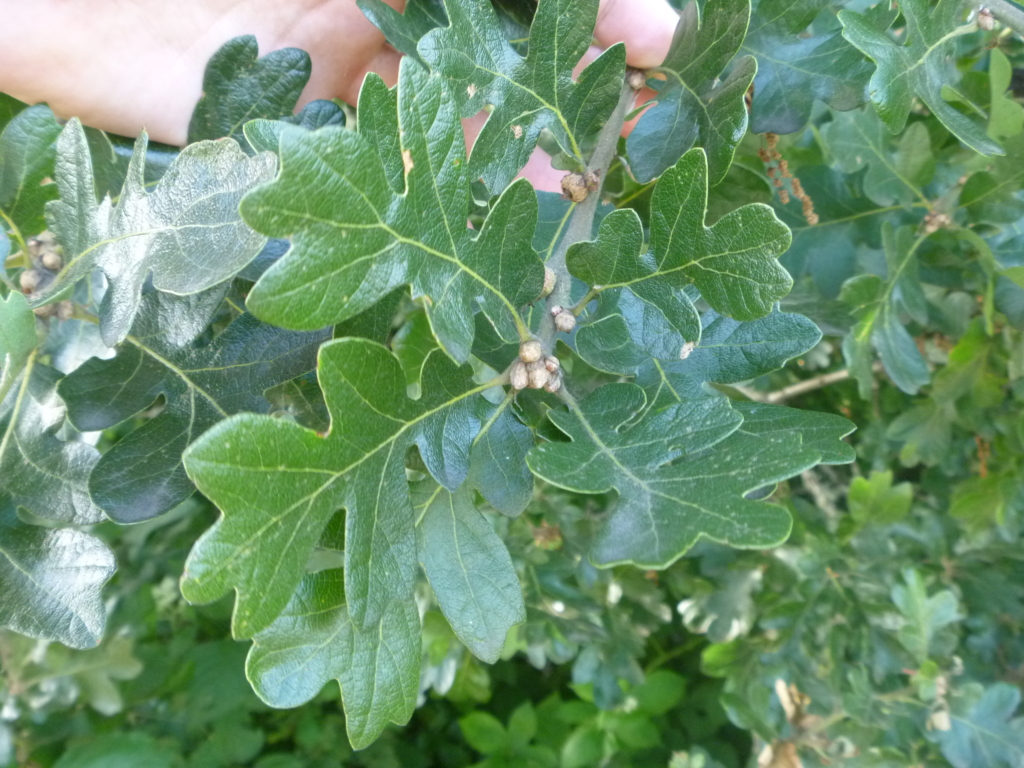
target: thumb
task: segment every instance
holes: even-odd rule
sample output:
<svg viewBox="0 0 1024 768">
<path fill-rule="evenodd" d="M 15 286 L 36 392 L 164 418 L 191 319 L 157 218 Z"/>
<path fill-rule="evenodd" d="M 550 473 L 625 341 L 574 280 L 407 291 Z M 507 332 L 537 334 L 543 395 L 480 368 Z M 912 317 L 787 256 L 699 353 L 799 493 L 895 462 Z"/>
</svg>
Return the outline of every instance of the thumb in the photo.
<svg viewBox="0 0 1024 768">
<path fill-rule="evenodd" d="M 678 14 L 666 0 L 601 0 L 594 36 L 600 45 L 605 49 L 618 42 L 625 42 L 627 50 L 627 64 L 640 69 L 647 69 L 661 64 L 669 49 L 678 19 Z"/>
</svg>

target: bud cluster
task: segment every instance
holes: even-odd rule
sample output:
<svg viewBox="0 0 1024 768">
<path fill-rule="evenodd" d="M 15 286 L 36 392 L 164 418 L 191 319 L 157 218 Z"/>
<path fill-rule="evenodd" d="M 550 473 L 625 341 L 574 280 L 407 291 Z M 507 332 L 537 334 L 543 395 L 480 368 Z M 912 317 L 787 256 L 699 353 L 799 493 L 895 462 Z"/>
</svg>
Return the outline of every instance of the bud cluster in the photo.
<svg viewBox="0 0 1024 768">
<path fill-rule="evenodd" d="M 61 248 L 52 233 L 45 232 L 27 241 L 28 253 L 33 265 L 32 267 L 23 271 L 19 277 L 19 284 L 23 293 L 33 298 L 52 282 L 55 275 L 63 266 L 63 262 Z M 43 318 L 56 316 L 60 319 L 67 319 L 72 315 L 73 305 L 68 300 L 57 303 L 45 305 L 34 310 L 36 315 Z"/>
<path fill-rule="evenodd" d="M 544 355 L 541 343 L 535 339 L 521 343 L 519 357 L 513 365 L 510 371 L 510 383 L 515 391 L 531 388 L 536 389 L 544 389 L 549 392 L 556 392 L 561 388 L 562 378 L 559 360 L 553 356 Z"/>
</svg>

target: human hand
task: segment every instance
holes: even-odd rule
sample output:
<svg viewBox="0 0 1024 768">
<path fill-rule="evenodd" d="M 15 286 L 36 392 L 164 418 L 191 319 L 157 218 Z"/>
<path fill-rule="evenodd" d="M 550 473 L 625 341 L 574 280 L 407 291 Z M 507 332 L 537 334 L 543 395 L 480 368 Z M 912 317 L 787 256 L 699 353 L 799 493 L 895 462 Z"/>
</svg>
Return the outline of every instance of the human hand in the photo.
<svg viewBox="0 0 1024 768">
<path fill-rule="evenodd" d="M 298 47 L 310 53 L 314 69 L 299 104 L 318 98 L 339 98 L 354 104 L 365 73 L 375 71 L 391 84 L 396 80 L 400 55 L 387 45 L 382 34 L 365 18 L 354 0 L 201 0 L 126 0 L 115 3 L 104 0 L 68 3 L 63 0 L 0 0 L 0 12 L 9 28 L 20 30 L 0 47 L 0 91 L 30 103 L 46 101 L 59 117 L 78 116 L 88 125 L 131 137 L 145 127 L 152 139 L 178 145 L 185 143 L 190 116 L 201 94 L 202 75 L 209 57 L 229 38 L 254 33 L 262 53 L 285 47 Z M 625 41 L 629 65 L 644 69 L 660 64 L 668 49 L 678 16 L 665 0 L 602 0 L 594 37 L 602 47 Z M 558 188 L 547 161 L 538 158 L 525 171 L 541 188 Z M 386 0 L 400 10 L 405 0 Z M 469 125 L 466 132 L 474 134 L 480 128 Z"/>
</svg>

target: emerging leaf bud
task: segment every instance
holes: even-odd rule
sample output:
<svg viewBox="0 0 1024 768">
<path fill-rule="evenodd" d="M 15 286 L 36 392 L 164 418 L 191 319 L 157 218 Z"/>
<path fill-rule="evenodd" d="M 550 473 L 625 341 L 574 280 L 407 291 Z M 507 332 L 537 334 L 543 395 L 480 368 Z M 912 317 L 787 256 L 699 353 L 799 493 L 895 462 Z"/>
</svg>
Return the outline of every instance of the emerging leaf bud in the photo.
<svg viewBox="0 0 1024 768">
<path fill-rule="evenodd" d="M 545 298 L 550 295 L 554 288 L 556 283 L 557 277 L 554 271 L 545 266 L 544 283 L 540 298 Z"/>
<path fill-rule="evenodd" d="M 583 174 L 577 173 L 570 173 L 561 179 L 561 185 L 563 197 L 577 203 L 581 202 L 586 199 L 588 192 L 588 186 Z"/>
<path fill-rule="evenodd" d="M 534 389 L 540 389 L 545 387 L 549 383 L 550 375 L 542 360 L 538 360 L 526 365 L 528 374 L 529 386 Z"/>
<path fill-rule="evenodd" d="M 572 312 L 567 310 L 563 310 L 554 317 L 555 328 L 559 331 L 567 333 L 572 331 L 575 327 L 576 323 L 576 319 Z"/>
<path fill-rule="evenodd" d="M 547 356 L 544 360 L 545 366 L 550 373 L 554 373 L 558 372 L 560 368 L 560 364 L 559 360 L 555 357 L 551 356 Z"/>
<path fill-rule="evenodd" d="M 550 308 L 550 312 L 553 317 L 555 317 L 564 311 L 561 306 L 555 305 Z"/>
<path fill-rule="evenodd" d="M 628 68 L 626 74 L 626 83 L 635 91 L 640 91 L 646 84 L 646 74 L 644 71 L 634 68 Z"/>
<path fill-rule="evenodd" d="M 558 391 L 561 387 L 562 381 L 562 375 L 560 371 L 555 371 L 549 375 L 548 382 L 544 385 L 544 389 L 549 392 L 554 393 Z"/>
<path fill-rule="evenodd" d="M 680 360 L 686 360 L 690 355 L 695 347 L 694 342 L 690 341 L 684 343 L 681 349 L 679 357 Z"/>
<path fill-rule="evenodd" d="M 41 275 L 37 270 L 31 269 L 27 269 L 21 273 L 19 280 L 21 289 L 25 293 L 33 293 L 38 287 L 41 279 Z"/>
<path fill-rule="evenodd" d="M 588 192 L 595 192 L 599 190 L 601 185 L 601 175 L 599 171 L 595 170 L 588 170 L 584 175 L 584 181 Z"/>
<path fill-rule="evenodd" d="M 990 9 L 982 7 L 984 8 L 979 9 L 977 16 L 977 23 L 979 28 L 984 31 L 990 31 L 994 29 L 995 23 L 995 19 Z"/>
<path fill-rule="evenodd" d="M 532 363 L 540 359 L 543 353 L 543 349 L 541 343 L 535 339 L 523 342 L 520 346 L 520 359 L 525 363 Z"/>
<path fill-rule="evenodd" d="M 42 265 L 47 269 L 53 271 L 59 271 L 63 265 L 62 257 L 57 253 L 53 251 L 47 251 L 42 255 L 41 260 Z"/>
<path fill-rule="evenodd" d="M 57 304 L 46 304 L 46 305 L 32 309 L 35 315 L 40 318 L 47 318 L 55 316 L 57 313 Z"/>
<path fill-rule="evenodd" d="M 68 300 L 59 302 L 56 306 L 56 316 L 61 320 L 68 320 L 73 316 L 74 306 L 72 302 Z"/>
<path fill-rule="evenodd" d="M 521 360 L 516 360 L 511 369 L 510 374 L 510 383 L 513 389 L 517 391 L 524 389 L 529 385 L 529 376 L 526 368 L 526 364 Z"/>
</svg>

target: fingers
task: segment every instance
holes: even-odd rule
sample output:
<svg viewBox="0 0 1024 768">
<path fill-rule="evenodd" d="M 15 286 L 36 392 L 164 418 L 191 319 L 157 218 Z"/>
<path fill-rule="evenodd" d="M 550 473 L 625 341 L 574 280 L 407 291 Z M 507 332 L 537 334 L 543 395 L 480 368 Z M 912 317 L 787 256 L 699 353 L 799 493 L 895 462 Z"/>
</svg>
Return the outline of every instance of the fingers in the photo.
<svg viewBox="0 0 1024 768">
<path fill-rule="evenodd" d="M 664 0 L 601 0 L 595 32 L 595 38 L 601 46 L 606 48 L 618 42 L 625 42 L 627 50 L 627 64 L 640 69 L 647 69 L 661 64 L 669 49 L 678 18 L 676 11 Z"/>
</svg>

